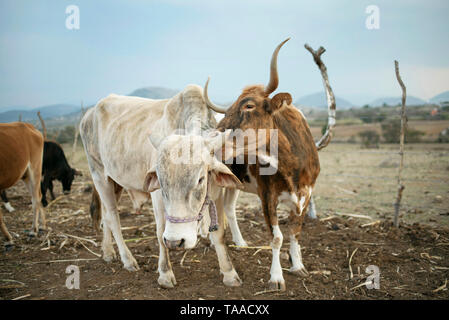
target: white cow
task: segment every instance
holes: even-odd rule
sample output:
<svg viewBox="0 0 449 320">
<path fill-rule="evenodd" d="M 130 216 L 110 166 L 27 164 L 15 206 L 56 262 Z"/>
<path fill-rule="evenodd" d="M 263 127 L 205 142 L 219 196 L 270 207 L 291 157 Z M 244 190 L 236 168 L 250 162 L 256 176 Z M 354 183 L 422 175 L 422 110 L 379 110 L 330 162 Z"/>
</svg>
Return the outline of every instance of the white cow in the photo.
<svg viewBox="0 0 449 320">
<path fill-rule="evenodd" d="M 200 134 L 216 127 L 216 121 L 204 101 L 202 87 L 190 85 L 172 98 L 164 100 L 154 100 L 135 97 L 111 95 L 99 101 L 96 106 L 88 111 L 83 118 L 80 125 L 80 131 L 93 181 L 101 201 L 103 229 L 102 251 L 104 260 L 111 261 L 115 256 L 112 241 L 112 235 L 117 244 L 122 262 L 127 270 L 134 271 L 138 270 L 138 265 L 125 243 L 121 232 L 117 202 L 124 187 L 136 197 L 142 199 L 151 194 L 157 228 L 157 233 L 160 251 L 159 258 L 159 284 L 163 287 L 173 287 L 176 283 L 169 258 L 168 249 L 189 249 L 196 245 L 198 231 L 204 231 L 204 226 L 212 221 L 206 211 L 214 211 L 214 201 L 216 205 L 218 230 L 211 233 L 211 239 L 216 249 L 224 284 L 237 287 L 241 282 L 231 262 L 224 243 L 223 192 L 220 187 L 236 187 L 241 183 L 225 165 L 211 156 L 212 151 L 223 143 L 223 133 L 203 138 Z M 194 150 L 203 156 L 186 163 L 177 163 L 170 160 L 179 155 L 179 149 L 200 146 Z M 185 135 L 171 134 L 177 129 L 184 130 Z"/>
</svg>

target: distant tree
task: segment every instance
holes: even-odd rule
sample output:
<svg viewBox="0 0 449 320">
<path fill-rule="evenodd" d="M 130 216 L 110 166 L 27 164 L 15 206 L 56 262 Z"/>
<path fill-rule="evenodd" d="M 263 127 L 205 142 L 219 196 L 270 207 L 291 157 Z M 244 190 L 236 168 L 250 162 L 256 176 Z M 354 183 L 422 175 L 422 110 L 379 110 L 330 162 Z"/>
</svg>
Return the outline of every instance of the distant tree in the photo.
<svg viewBox="0 0 449 320">
<path fill-rule="evenodd" d="M 366 104 L 362 107 L 365 109 L 371 108 L 370 107 L 370 105 L 368 104 Z"/>
<path fill-rule="evenodd" d="M 381 126 L 382 132 L 382 136 L 385 142 L 390 143 L 399 143 L 400 133 L 401 127 L 401 123 L 400 119 L 395 119 L 382 123 Z M 406 127 L 405 130 L 405 143 L 416 143 L 421 141 L 421 139 L 425 134 L 424 132 Z"/>
<path fill-rule="evenodd" d="M 398 143 L 400 138 L 401 123 L 400 119 L 396 119 L 398 120 L 391 120 L 387 122 L 382 123 L 381 126 L 382 132 L 382 136 L 385 142 L 390 143 Z"/>
<path fill-rule="evenodd" d="M 75 133 L 75 127 L 73 126 L 66 126 L 66 127 L 59 131 L 56 136 L 55 139 L 57 142 L 62 144 L 65 143 L 73 142 Z"/>
<path fill-rule="evenodd" d="M 361 132 L 357 135 L 361 138 L 361 143 L 363 147 L 368 148 L 379 148 L 380 136 L 376 131 L 372 130 L 366 130 Z"/>
</svg>

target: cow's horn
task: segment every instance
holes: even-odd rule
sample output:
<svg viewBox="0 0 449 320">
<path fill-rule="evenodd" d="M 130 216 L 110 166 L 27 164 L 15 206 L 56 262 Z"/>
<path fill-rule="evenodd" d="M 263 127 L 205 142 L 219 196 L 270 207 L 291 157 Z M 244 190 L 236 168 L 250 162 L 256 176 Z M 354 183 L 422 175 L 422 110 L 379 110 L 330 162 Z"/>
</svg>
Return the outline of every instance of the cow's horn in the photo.
<svg viewBox="0 0 449 320">
<path fill-rule="evenodd" d="M 279 81 L 277 69 L 277 57 L 279 52 L 281 48 L 290 38 L 288 38 L 279 44 L 273 53 L 271 61 L 270 70 L 270 79 L 268 84 L 265 88 L 264 90 L 267 95 L 271 94 L 273 92 L 277 89 Z"/>
<path fill-rule="evenodd" d="M 210 79 L 210 77 L 208 77 L 208 79 L 205 85 L 204 90 L 204 96 L 206 104 L 209 108 L 219 113 L 226 113 L 227 109 L 227 108 L 219 106 L 210 101 L 209 97 L 208 96 L 208 86 Z"/>
</svg>

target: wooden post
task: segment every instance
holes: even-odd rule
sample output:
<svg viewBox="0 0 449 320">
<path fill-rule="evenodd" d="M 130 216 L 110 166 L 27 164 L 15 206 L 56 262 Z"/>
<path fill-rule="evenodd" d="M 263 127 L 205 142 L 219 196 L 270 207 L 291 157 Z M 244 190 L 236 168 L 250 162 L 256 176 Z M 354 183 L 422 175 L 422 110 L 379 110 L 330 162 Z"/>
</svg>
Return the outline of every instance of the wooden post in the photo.
<svg viewBox="0 0 449 320">
<path fill-rule="evenodd" d="M 79 134 L 79 126 L 80 122 L 84 115 L 84 112 L 83 101 L 81 101 L 81 110 L 79 119 L 76 125 L 75 126 L 75 132 L 74 141 L 72 149 L 72 153 L 70 158 L 73 165 L 73 160 L 75 155 L 77 142 Z"/>
<path fill-rule="evenodd" d="M 38 111 L 37 114 L 41 123 L 42 127 L 43 135 L 45 141 L 47 138 L 47 131 L 44 120 L 43 119 L 41 116 L 40 111 Z"/>
<path fill-rule="evenodd" d="M 397 227 L 399 226 L 399 215 L 400 203 L 402 198 L 402 194 L 405 187 L 402 183 L 402 174 L 404 159 L 404 148 L 405 130 L 407 121 L 406 114 L 406 88 L 403 82 L 399 73 L 399 66 L 398 61 L 395 60 L 395 69 L 396 77 L 402 90 L 402 97 L 401 120 L 400 146 L 399 154 L 400 156 L 400 163 L 398 175 L 398 192 L 395 205 L 394 206 L 395 210 L 394 221 L 394 226 Z"/>
</svg>

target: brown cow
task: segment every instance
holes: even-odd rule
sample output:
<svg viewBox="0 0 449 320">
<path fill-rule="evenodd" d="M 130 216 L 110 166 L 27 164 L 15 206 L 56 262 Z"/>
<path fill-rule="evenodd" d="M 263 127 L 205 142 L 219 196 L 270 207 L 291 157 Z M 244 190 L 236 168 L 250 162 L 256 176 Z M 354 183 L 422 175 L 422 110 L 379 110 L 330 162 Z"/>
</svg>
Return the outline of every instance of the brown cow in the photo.
<svg viewBox="0 0 449 320">
<path fill-rule="evenodd" d="M 31 235 L 39 231 L 39 217 L 43 228 L 46 226 L 45 215 L 41 205 L 41 190 L 40 188 L 44 140 L 42 134 L 35 128 L 31 124 L 19 122 L 11 123 L 0 123 L 0 192 L 14 185 L 21 179 L 23 180 L 32 197 L 32 205 L 34 216 Z M 9 233 L 3 220 L 3 216 L 0 208 L 0 227 L 3 234 L 7 240 L 6 247 L 11 246 L 13 241 Z"/>
<path fill-rule="evenodd" d="M 288 93 L 279 93 L 270 98 L 270 94 L 274 92 L 278 85 L 277 56 L 280 49 L 287 39 L 278 46 L 272 55 L 270 80 L 267 86 L 259 85 L 247 86 L 233 104 L 226 109 L 212 103 L 208 97 L 207 90 L 209 79 L 206 84 L 204 94 L 206 102 L 211 109 L 226 114 L 217 126 L 219 130 L 231 129 L 252 130 L 264 129 L 277 131 L 278 139 L 277 158 L 267 162 L 276 168 L 275 173 L 270 175 L 263 175 L 261 169 L 266 165 L 267 161 L 259 156 L 255 164 L 247 163 L 239 164 L 233 163 L 230 167 L 232 171 L 244 185 L 244 191 L 257 194 L 260 198 L 265 219 L 271 233 L 272 239 L 271 243 L 273 258 L 270 272 L 271 276 L 269 283 L 270 289 L 285 290 L 285 283 L 280 262 L 280 250 L 284 239 L 278 224 L 277 209 L 278 203 L 285 203 L 290 209 L 289 225 L 290 255 L 292 265 L 290 272 L 307 276 L 307 272 L 302 262 L 300 246 L 298 243 L 304 218 L 320 168 L 319 158 L 317 151 L 329 143 L 331 136 L 331 130 L 335 123 L 335 102 L 332 91 L 328 83 L 326 70 L 319 57 L 325 50 L 321 48 L 318 52 L 311 52 L 322 72 L 328 97 L 329 109 L 329 117 L 328 130 L 319 143 L 315 144 L 310 129 L 304 116 L 297 108 L 292 105 L 292 96 Z"/>
</svg>

